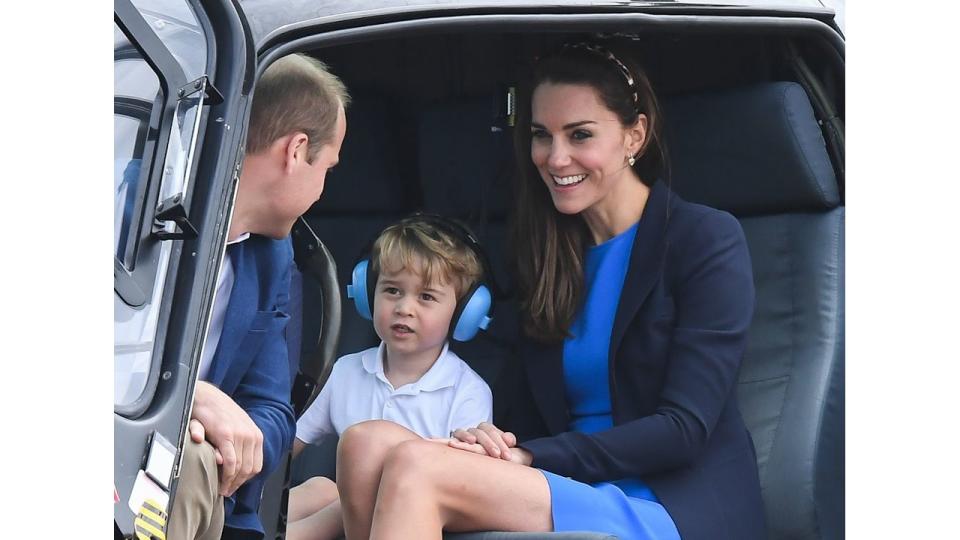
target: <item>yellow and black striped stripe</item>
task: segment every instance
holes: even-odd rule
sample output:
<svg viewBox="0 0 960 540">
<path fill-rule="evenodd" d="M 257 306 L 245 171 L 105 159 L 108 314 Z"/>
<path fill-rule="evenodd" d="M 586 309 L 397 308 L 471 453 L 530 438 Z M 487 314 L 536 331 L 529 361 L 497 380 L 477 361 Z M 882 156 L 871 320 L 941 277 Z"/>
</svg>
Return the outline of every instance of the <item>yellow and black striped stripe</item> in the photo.
<svg viewBox="0 0 960 540">
<path fill-rule="evenodd" d="M 167 516 L 163 508 L 156 501 L 148 499 L 143 502 L 140 512 L 134 522 L 135 532 L 137 540 L 165 540 L 165 529 Z"/>
</svg>

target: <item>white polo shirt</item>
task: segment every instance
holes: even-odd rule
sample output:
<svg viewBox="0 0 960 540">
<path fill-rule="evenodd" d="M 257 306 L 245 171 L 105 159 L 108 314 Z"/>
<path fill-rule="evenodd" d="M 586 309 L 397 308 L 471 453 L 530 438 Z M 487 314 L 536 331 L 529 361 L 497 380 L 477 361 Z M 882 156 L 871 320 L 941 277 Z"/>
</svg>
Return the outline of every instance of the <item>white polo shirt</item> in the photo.
<svg viewBox="0 0 960 540">
<path fill-rule="evenodd" d="M 330 376 L 317 398 L 297 422 L 296 437 L 305 443 L 316 444 L 326 435 L 333 434 L 339 435 L 352 425 L 363 421 L 380 419 L 393 421 L 424 437 L 448 437 L 451 431 L 458 428 L 473 427 L 492 418 L 492 393 L 485 381 L 445 345 L 434 365 L 418 380 L 395 389 L 383 373 L 383 358 L 386 346 L 382 343 L 378 347 L 343 356 L 335 363 Z"/>
</svg>

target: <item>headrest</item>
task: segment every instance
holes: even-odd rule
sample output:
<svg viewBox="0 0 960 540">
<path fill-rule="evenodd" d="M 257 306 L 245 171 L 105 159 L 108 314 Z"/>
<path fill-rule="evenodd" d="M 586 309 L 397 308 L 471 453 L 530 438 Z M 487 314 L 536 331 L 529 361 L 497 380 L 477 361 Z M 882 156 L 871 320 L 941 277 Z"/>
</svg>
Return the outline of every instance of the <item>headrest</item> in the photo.
<svg viewBox="0 0 960 540">
<path fill-rule="evenodd" d="M 739 216 L 830 209 L 841 204 L 837 183 L 819 126 L 805 92 L 800 85 L 790 82 L 776 82 L 725 91 L 664 99 L 663 107 L 673 189 L 686 199 L 729 211 Z"/>
<path fill-rule="evenodd" d="M 427 211 L 469 220 L 502 219 L 507 213 L 513 167 L 511 130 L 503 127 L 497 116 L 497 106 L 493 97 L 431 106 L 422 113 L 419 127 L 420 151 L 419 155 L 420 173 L 424 196 L 424 206 Z"/>
<path fill-rule="evenodd" d="M 360 212 L 381 214 L 403 212 L 408 209 L 407 200 L 411 192 L 410 187 L 404 184 L 400 164 L 398 142 L 395 138 L 390 107 L 379 97 L 355 97 L 347 112 L 347 132 L 339 155 L 340 161 L 327 176 L 323 194 L 319 201 L 313 205 L 308 213 L 329 215 Z"/>
</svg>

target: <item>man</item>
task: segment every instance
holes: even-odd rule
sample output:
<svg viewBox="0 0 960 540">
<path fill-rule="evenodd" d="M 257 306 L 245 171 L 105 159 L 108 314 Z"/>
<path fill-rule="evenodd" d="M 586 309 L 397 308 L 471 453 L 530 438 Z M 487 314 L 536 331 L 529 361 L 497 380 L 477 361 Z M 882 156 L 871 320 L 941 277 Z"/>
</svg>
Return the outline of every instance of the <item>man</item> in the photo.
<svg viewBox="0 0 960 540">
<path fill-rule="evenodd" d="M 270 65 L 258 83 L 254 95 L 246 151 L 228 236 L 227 254 L 218 276 L 217 293 L 200 367 L 178 489 L 171 513 L 167 537 L 173 540 L 229 537 L 260 538 L 263 530 L 257 514 L 264 478 L 274 469 L 292 442 L 296 424 L 290 401 L 292 375 L 283 333 L 288 317 L 285 313 L 293 254 L 287 237 L 295 221 L 321 196 L 327 171 L 336 164 L 346 128 L 345 109 L 350 99 L 343 84 L 317 60 L 301 55 L 290 55 Z"/>
</svg>

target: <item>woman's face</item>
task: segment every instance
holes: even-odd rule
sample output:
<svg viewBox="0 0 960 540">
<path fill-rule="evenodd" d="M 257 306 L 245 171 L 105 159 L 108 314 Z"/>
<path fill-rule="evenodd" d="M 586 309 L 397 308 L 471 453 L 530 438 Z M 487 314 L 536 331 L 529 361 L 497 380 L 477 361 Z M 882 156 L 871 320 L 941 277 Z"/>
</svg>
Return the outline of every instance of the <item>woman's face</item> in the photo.
<svg viewBox="0 0 960 540">
<path fill-rule="evenodd" d="M 637 182 L 638 178 L 626 160 L 641 148 L 644 134 L 643 129 L 625 129 L 616 114 L 605 106 L 594 88 L 588 85 L 543 83 L 536 88 L 532 96 L 531 141 L 531 157 L 550 193 L 556 209 L 563 214 L 576 214 L 589 209 L 602 211 L 605 206 L 615 202 L 615 197 L 610 196 L 622 182 Z M 645 125 L 645 118 L 637 124 Z"/>
</svg>

